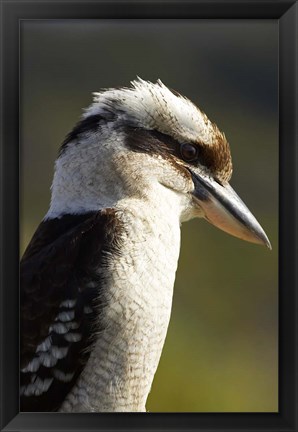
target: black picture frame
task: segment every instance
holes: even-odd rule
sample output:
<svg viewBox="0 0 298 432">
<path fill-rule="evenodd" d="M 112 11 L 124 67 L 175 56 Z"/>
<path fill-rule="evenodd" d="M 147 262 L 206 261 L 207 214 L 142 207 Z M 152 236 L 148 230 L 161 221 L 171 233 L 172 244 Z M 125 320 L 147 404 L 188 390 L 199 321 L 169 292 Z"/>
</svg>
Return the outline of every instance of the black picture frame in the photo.
<svg viewBox="0 0 298 432">
<path fill-rule="evenodd" d="M 244 0 L 232 1 L 218 0 L 161 2 L 131 1 L 25 1 L 1 0 L 1 61 L 2 66 L 1 86 L 1 287 L 1 431 L 42 430 L 133 430 L 140 431 L 177 430 L 276 431 L 297 431 L 297 386 L 298 382 L 297 365 L 297 227 L 296 169 L 297 165 L 297 54 L 298 6 L 296 1 L 276 0 L 260 1 Z M 91 19 L 102 18 L 192 18 L 275 19 L 279 21 L 279 141 L 280 145 L 279 216 L 279 404 L 279 413 L 160 413 L 72 414 L 50 413 L 19 413 L 19 335 L 18 263 L 19 259 L 19 90 L 19 28 L 21 20 L 32 19 Z"/>
</svg>

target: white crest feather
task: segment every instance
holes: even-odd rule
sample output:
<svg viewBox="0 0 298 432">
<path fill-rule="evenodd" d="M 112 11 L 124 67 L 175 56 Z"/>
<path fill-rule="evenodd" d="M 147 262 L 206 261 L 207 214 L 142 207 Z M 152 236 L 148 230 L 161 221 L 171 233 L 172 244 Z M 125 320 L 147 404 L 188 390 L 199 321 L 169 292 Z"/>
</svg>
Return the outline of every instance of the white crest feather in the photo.
<svg viewBox="0 0 298 432">
<path fill-rule="evenodd" d="M 155 83 L 139 79 L 132 81 L 130 89 L 126 87 L 119 89 L 106 89 L 101 92 L 93 93 L 94 97 L 93 104 L 85 110 L 83 117 L 85 118 L 91 115 L 102 114 L 119 109 L 118 118 L 130 122 L 136 126 L 148 129 L 155 129 L 170 135 L 179 140 L 196 140 L 199 138 L 207 144 L 212 144 L 214 136 L 214 127 L 205 114 L 200 111 L 190 100 L 179 94 L 175 94 L 159 80 Z"/>
</svg>

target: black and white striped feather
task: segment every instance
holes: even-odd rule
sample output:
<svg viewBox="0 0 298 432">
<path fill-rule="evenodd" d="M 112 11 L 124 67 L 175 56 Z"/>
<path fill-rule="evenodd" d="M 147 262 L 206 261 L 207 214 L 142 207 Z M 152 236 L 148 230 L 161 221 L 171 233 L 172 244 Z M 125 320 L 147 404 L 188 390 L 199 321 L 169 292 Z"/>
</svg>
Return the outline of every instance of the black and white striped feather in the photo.
<svg viewBox="0 0 298 432">
<path fill-rule="evenodd" d="M 21 366 L 20 390 L 21 396 L 21 411 L 54 411 L 58 409 L 83 369 L 89 357 L 91 348 L 99 325 L 100 295 L 104 281 L 101 269 L 108 264 L 105 255 L 118 250 L 119 227 L 114 210 L 108 210 L 80 215 L 65 215 L 60 218 L 46 220 L 41 223 L 31 241 L 23 257 L 20 268 L 21 274 Z M 93 328 L 97 322 L 97 328 Z"/>
</svg>

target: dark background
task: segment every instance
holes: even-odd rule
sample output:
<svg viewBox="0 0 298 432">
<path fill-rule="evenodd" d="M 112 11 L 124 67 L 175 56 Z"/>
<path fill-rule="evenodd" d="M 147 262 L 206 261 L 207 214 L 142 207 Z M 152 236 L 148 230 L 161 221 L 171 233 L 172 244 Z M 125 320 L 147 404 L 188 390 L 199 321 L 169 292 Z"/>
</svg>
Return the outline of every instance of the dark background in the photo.
<svg viewBox="0 0 298 432">
<path fill-rule="evenodd" d="M 114 20 L 89 20 L 69 21 L 47 20 L 43 21 L 22 21 L 21 32 L 21 246 L 22 252 L 48 208 L 54 161 L 60 144 L 67 132 L 71 129 L 85 107 L 91 103 L 91 93 L 104 87 L 125 86 L 137 76 L 153 81 L 159 78 L 168 86 L 190 98 L 224 131 L 231 146 L 234 165 L 234 174 L 231 183 L 265 229 L 272 243 L 273 251 L 232 238 L 199 219 L 183 224 L 181 253 L 176 280 L 172 316 L 164 350 L 147 405 L 149 411 L 273 412 L 278 410 L 277 298 L 278 220 L 278 44 L 278 23 L 272 20 Z"/>
</svg>

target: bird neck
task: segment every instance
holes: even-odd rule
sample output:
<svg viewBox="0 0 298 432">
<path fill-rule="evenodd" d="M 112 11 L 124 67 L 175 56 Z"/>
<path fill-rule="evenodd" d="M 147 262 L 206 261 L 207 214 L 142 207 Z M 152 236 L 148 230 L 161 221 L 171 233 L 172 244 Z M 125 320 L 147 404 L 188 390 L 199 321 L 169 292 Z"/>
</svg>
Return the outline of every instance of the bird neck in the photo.
<svg viewBox="0 0 298 432">
<path fill-rule="evenodd" d="M 117 216 L 123 224 L 124 228 L 121 241 L 121 253 L 110 258 L 101 302 L 104 306 L 100 312 L 100 331 L 95 345 L 87 364 L 71 394 L 61 411 L 145 411 L 145 405 L 159 361 L 165 339 L 170 317 L 174 282 L 180 246 L 180 227 L 178 210 L 173 205 L 173 201 L 165 199 L 157 205 L 139 200 L 126 199 L 118 203 Z"/>
</svg>

